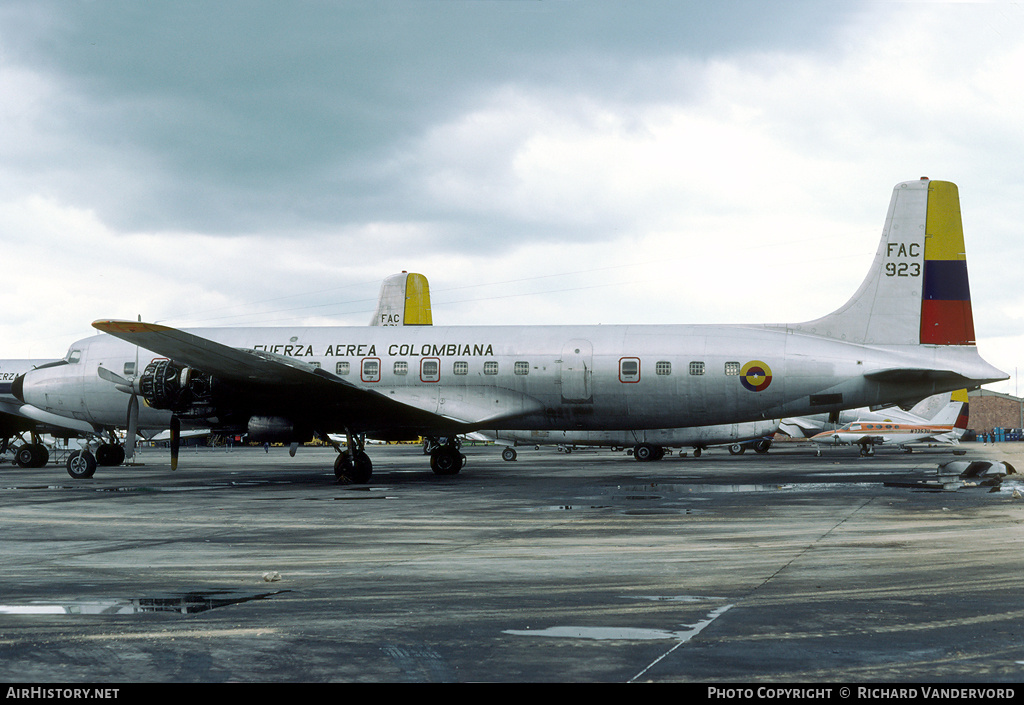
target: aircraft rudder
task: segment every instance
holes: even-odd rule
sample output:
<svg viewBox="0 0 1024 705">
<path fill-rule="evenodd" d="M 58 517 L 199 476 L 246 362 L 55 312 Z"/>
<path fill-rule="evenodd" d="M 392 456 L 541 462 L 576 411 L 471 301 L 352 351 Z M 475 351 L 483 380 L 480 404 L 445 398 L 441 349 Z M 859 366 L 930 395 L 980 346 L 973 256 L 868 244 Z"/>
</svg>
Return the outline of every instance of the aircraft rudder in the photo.
<svg viewBox="0 0 1024 705">
<path fill-rule="evenodd" d="M 930 181 L 928 185 L 928 205 L 927 209 L 920 338 L 921 344 L 947 345 L 975 345 L 975 335 L 971 302 L 961 213 L 957 186 L 949 181 Z"/>
<path fill-rule="evenodd" d="M 969 421 L 969 398 L 967 389 L 961 389 L 952 393 L 951 398 L 951 402 L 960 402 L 960 407 L 956 419 L 954 423 L 954 427 L 960 430 L 967 430 Z"/>
<path fill-rule="evenodd" d="M 432 325 L 432 316 L 428 281 L 424 275 L 416 273 L 409 273 L 406 282 L 405 312 L 404 325 Z"/>
<path fill-rule="evenodd" d="M 377 307 L 370 322 L 370 326 L 399 326 L 432 325 L 429 289 L 426 277 L 422 274 L 403 272 L 399 274 L 391 275 L 382 281 Z"/>
</svg>

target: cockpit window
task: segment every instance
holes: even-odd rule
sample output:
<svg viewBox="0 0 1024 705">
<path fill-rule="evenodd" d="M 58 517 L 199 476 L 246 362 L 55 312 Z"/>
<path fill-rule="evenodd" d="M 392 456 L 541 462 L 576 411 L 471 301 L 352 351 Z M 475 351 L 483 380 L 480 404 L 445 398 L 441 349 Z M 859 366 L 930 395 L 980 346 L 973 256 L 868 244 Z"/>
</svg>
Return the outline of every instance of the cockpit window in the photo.
<svg viewBox="0 0 1024 705">
<path fill-rule="evenodd" d="M 80 362 L 82 353 L 81 350 L 73 349 L 68 352 L 66 358 L 67 362 L 73 364 Z"/>
</svg>

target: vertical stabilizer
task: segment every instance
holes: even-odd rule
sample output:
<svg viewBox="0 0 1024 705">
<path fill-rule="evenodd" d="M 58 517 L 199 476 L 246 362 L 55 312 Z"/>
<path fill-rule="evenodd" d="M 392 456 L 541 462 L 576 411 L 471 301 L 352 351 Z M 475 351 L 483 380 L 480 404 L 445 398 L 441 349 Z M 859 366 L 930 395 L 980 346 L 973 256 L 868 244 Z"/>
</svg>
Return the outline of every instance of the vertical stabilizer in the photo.
<svg viewBox="0 0 1024 705">
<path fill-rule="evenodd" d="M 370 326 L 397 326 L 432 325 L 431 307 L 428 282 L 425 275 L 403 272 L 388 277 L 382 282 L 376 311 L 370 321 Z"/>
<path fill-rule="evenodd" d="M 956 420 L 953 427 L 963 432 L 968 428 L 969 418 L 969 397 L 966 388 L 952 393 L 951 402 L 960 402 L 961 404 Z"/>
<path fill-rule="evenodd" d="M 855 295 L 837 311 L 817 320 L 791 325 L 791 329 L 858 343 L 890 345 L 974 345 L 975 341 L 958 192 L 956 184 L 923 178 L 918 181 L 902 182 L 894 188 L 880 244 L 870 271 Z"/>
</svg>

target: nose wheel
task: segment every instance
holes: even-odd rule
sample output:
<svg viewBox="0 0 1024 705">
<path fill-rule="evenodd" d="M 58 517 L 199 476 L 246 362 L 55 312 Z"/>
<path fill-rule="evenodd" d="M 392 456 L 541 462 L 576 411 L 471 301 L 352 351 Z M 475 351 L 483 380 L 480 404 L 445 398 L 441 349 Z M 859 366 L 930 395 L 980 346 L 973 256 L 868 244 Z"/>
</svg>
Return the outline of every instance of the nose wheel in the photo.
<svg viewBox="0 0 1024 705">
<path fill-rule="evenodd" d="M 91 452 L 86 450 L 72 452 L 67 459 L 66 465 L 68 473 L 72 478 L 79 479 L 86 479 L 90 478 L 94 475 L 97 465 L 97 461 Z"/>
</svg>

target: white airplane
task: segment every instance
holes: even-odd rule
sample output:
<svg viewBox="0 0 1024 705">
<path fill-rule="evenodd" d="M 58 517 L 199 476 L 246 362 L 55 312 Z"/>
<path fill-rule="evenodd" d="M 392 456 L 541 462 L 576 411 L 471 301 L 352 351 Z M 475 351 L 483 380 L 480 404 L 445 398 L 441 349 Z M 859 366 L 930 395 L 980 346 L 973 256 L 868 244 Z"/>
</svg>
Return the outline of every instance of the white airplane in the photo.
<svg viewBox="0 0 1024 705">
<path fill-rule="evenodd" d="M 966 390 L 958 390 L 950 395 L 949 403 L 930 419 L 908 419 L 897 416 L 886 418 L 876 414 L 847 423 L 839 428 L 819 433 L 811 437 L 811 442 L 821 445 L 859 445 L 861 456 L 873 455 L 875 445 L 896 445 L 902 449 L 910 450 L 905 444 L 916 442 L 931 441 L 944 444 L 957 444 L 967 427 L 968 412 Z"/>
<path fill-rule="evenodd" d="M 749 444 L 759 452 L 766 452 L 770 444 L 770 438 L 778 429 L 779 423 L 775 419 L 744 423 L 672 429 L 654 429 L 603 431 L 490 430 L 474 432 L 469 437 L 491 441 L 495 439 L 514 444 L 551 445 L 555 444 L 570 449 L 576 445 L 633 447 L 633 457 L 639 461 L 661 460 L 667 447 L 693 447 L 695 456 L 699 456 L 704 448 L 715 445 L 728 445 L 733 453 L 743 452 Z M 405 301 L 404 315 L 400 320 L 393 313 L 399 306 L 389 303 L 390 315 L 378 313 L 375 319 L 380 325 L 432 325 L 430 297 L 426 278 L 417 274 L 404 279 L 397 275 L 382 286 L 380 301 L 382 306 L 391 301 Z M 502 451 L 503 460 L 510 461 L 517 459 L 517 451 L 510 445 Z M 429 442 L 425 445 L 429 450 L 434 444 Z"/>
<path fill-rule="evenodd" d="M 350 441 L 335 462 L 335 474 L 354 482 L 368 482 L 372 465 L 363 445 L 366 436 L 383 440 L 454 436 L 482 429 L 603 431 L 717 425 L 912 402 L 934 394 L 1007 379 L 1007 375 L 984 361 L 976 350 L 957 188 L 953 183 L 923 179 L 895 186 L 877 254 L 863 285 L 845 305 L 823 318 L 796 324 L 726 325 L 467 326 L 217 328 L 187 331 L 136 321 L 98 320 L 92 326 L 108 334 L 73 343 L 65 364 L 28 372 L 15 380 L 12 391 L 18 399 L 55 413 L 125 414 L 157 413 L 163 427 L 178 428 L 184 423 L 290 443 L 342 431 Z M 457 474 L 464 458 L 449 441 L 431 452 L 431 468 L 438 474 Z M 114 372 L 137 360 L 134 379 Z"/>
<path fill-rule="evenodd" d="M 137 400 L 130 408 L 117 413 L 93 413 L 87 404 L 81 405 L 73 418 L 37 408 L 14 397 L 11 393 L 12 384 L 17 377 L 31 370 L 49 366 L 66 364 L 73 354 L 72 350 L 64 360 L 0 360 L 0 455 L 12 449 L 14 462 L 21 467 L 42 467 L 49 461 L 49 451 L 40 438 L 41 433 L 63 436 L 75 435 L 87 438 L 86 449 L 72 453 L 68 459 L 68 471 L 75 478 L 91 476 L 97 465 L 110 466 L 120 464 L 134 455 L 134 439 L 137 434 L 153 440 L 166 440 L 170 435 L 166 414 L 142 413 L 142 424 L 140 428 Z M 372 326 L 431 325 L 429 290 L 426 278 L 419 274 L 403 272 L 385 278 L 382 283 L 376 309 L 370 320 Z M 104 368 L 101 374 L 115 383 L 126 383 L 130 380 Z M 138 366 L 137 361 L 126 362 L 122 370 L 129 378 L 133 377 Z M 209 427 L 184 433 L 188 436 L 209 435 Z M 118 428 L 127 428 L 125 444 L 120 444 L 116 432 Z M 29 441 L 23 436 L 30 434 Z"/>
<path fill-rule="evenodd" d="M 878 408 L 862 408 L 846 410 L 836 413 L 815 415 L 782 419 L 779 426 L 779 433 L 797 439 L 809 439 L 824 432 L 834 430 L 855 421 L 877 421 L 886 420 L 914 424 L 927 423 L 952 401 L 962 401 L 964 417 L 968 412 L 968 398 L 966 390 L 958 390 L 951 393 L 944 393 L 927 397 L 908 409 L 897 406 Z"/>
<path fill-rule="evenodd" d="M 732 454 L 742 453 L 749 446 L 760 452 L 766 452 L 771 444 L 771 439 L 779 427 L 779 420 L 768 420 L 742 423 L 676 428 L 600 431 L 528 431 L 504 430 L 484 431 L 485 435 L 515 445 L 559 445 L 570 449 L 575 446 L 609 446 L 615 448 L 631 447 L 634 459 L 641 462 L 658 460 L 664 457 L 667 448 L 692 447 L 697 458 L 705 448 L 721 445 L 728 446 Z M 510 445 L 501 452 L 504 460 L 511 461 L 517 459 L 517 451 Z"/>
<path fill-rule="evenodd" d="M 0 456 L 9 451 L 13 452 L 13 462 L 23 468 L 43 467 L 49 461 L 49 451 L 40 436 L 45 433 L 91 433 L 93 429 L 89 425 L 50 413 L 26 404 L 12 395 L 12 386 L 15 379 L 29 371 L 53 364 L 54 360 L 38 359 L 0 359 Z"/>
</svg>

